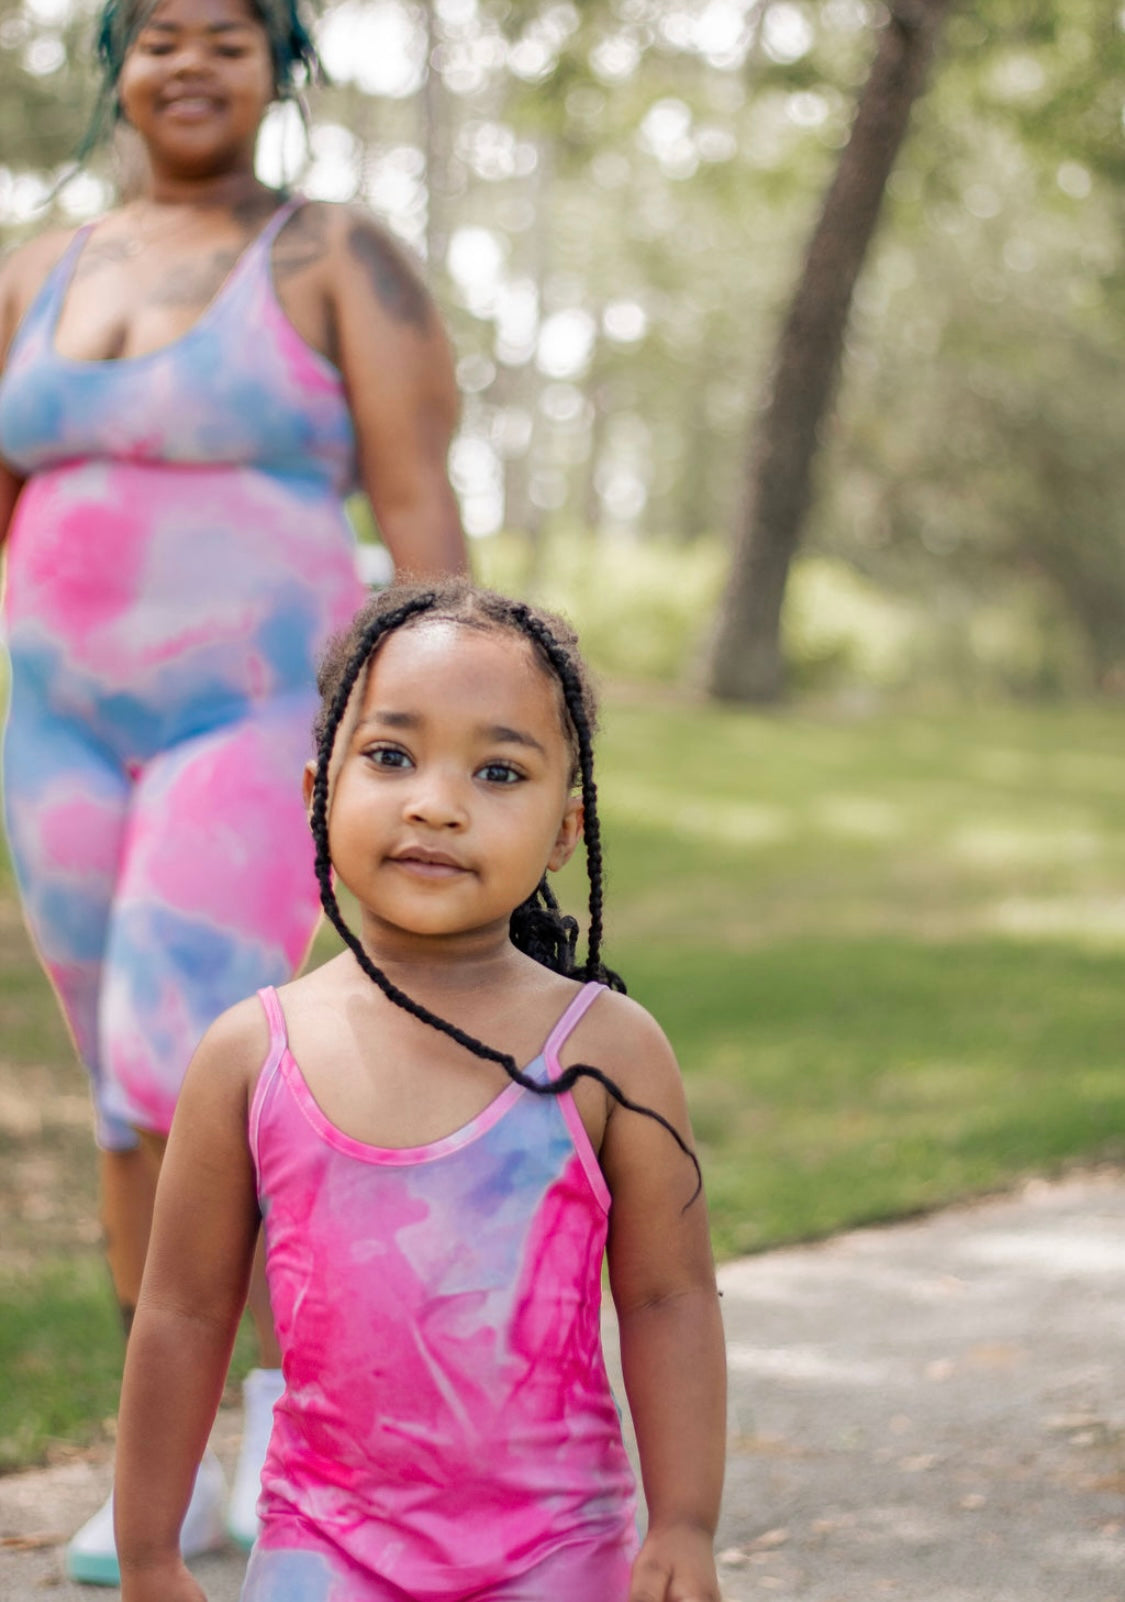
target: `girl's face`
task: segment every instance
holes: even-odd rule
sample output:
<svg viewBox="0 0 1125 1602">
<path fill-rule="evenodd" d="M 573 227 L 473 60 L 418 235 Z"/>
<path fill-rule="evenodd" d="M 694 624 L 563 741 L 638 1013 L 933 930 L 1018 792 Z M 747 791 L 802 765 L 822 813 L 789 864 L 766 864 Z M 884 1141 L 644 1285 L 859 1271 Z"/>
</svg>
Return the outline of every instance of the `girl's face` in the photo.
<svg viewBox="0 0 1125 1602">
<path fill-rule="evenodd" d="M 505 632 L 486 632 L 438 619 L 398 630 L 387 638 L 374 659 L 355 722 L 342 731 L 329 816 L 330 851 L 335 870 L 363 907 L 368 937 L 397 932 L 430 938 L 491 932 L 506 939 L 509 915 L 537 887 L 545 869 L 558 869 L 569 858 L 581 834 L 581 802 L 571 794 L 571 751 L 563 729 L 560 693 L 525 641 Z"/>
<path fill-rule="evenodd" d="M 157 0 L 125 57 L 117 88 L 124 117 L 137 131 L 155 162 L 191 175 L 210 176 L 236 166 L 252 166 L 257 130 L 265 110 L 274 96 L 273 69 L 266 31 L 246 0 Z"/>
</svg>

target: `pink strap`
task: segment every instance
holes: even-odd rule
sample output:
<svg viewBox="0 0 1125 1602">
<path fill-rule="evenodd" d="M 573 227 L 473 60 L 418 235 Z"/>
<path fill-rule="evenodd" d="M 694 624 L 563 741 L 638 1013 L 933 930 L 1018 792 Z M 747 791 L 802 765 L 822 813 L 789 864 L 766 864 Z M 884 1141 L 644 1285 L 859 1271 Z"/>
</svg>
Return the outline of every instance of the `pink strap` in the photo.
<svg viewBox="0 0 1125 1602">
<path fill-rule="evenodd" d="M 279 1066 L 288 1044 L 286 1023 L 279 999 L 274 987 L 264 987 L 257 992 L 265 1012 L 269 1028 L 269 1048 L 252 1097 L 249 1112 L 248 1129 L 249 1143 L 256 1168 L 259 1164 L 259 1127 L 266 1098 L 277 1076 Z"/>
<path fill-rule="evenodd" d="M 606 989 L 606 985 L 596 982 L 588 982 L 576 995 L 552 1030 L 544 1048 L 544 1054 L 549 1076 L 552 1080 L 560 1076 L 561 1070 L 558 1060 L 558 1054 L 568 1038 L 600 993 Z"/>
<path fill-rule="evenodd" d="M 278 1052 L 278 1048 L 284 1049 L 288 1045 L 287 1029 L 284 1014 L 275 988 L 271 986 L 260 989 L 257 993 L 265 1011 L 270 1031 L 270 1050 L 269 1054 L 271 1058 Z"/>
</svg>

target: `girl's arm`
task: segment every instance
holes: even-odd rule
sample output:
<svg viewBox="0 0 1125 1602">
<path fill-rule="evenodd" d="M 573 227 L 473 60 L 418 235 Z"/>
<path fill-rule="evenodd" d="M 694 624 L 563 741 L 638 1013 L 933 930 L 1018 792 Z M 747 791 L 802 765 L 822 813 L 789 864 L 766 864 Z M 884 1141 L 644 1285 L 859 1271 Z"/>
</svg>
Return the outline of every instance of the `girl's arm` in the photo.
<svg viewBox="0 0 1125 1602">
<path fill-rule="evenodd" d="M 723 1480 L 726 1432 L 725 1351 L 703 1194 L 690 1201 L 697 1180 L 690 1161 L 656 1121 L 614 1105 L 601 1147 L 600 1160 L 613 1198 L 608 1253 L 611 1286 L 619 1323 L 623 1374 L 636 1433 L 649 1520 L 648 1533 L 633 1570 L 630 1602 L 720 1602 L 713 1548 Z M 629 1098 L 662 1114 L 691 1145 L 689 1121 L 678 1067 L 665 1037 L 648 1015 L 621 996 L 603 997 L 608 1026 L 610 1007 L 621 1025 L 612 1051 L 586 1058 L 605 1066 Z"/>
<path fill-rule="evenodd" d="M 332 305 L 337 343 L 357 437 L 361 475 L 379 527 L 400 577 L 431 578 L 467 570 L 468 562 L 457 502 L 448 478 L 447 457 L 458 414 L 458 398 L 449 343 L 430 296 L 402 249 L 370 218 L 353 210 L 342 213 L 342 236 L 333 253 Z"/>
<path fill-rule="evenodd" d="M 184 1565 L 179 1551 L 179 1531 L 221 1394 L 246 1293 L 259 1222 L 254 1173 L 246 1136 L 249 1093 L 267 1051 L 267 1029 L 256 999 L 229 1011 L 207 1032 L 187 1073 L 161 1170 L 152 1232 L 136 1316 L 128 1344 L 119 1417 L 115 1489 L 116 1535 L 124 1602 L 201 1602 L 203 1593 Z"/>
</svg>

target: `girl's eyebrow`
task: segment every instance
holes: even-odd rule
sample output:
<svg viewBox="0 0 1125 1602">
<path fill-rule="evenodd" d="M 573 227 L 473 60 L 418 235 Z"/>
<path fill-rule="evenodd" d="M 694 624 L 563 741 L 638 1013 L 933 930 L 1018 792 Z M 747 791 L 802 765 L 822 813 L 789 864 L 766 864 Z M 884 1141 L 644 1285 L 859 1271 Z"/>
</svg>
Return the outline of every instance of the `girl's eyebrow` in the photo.
<svg viewBox="0 0 1125 1602">
<path fill-rule="evenodd" d="M 412 730 L 420 728 L 425 720 L 420 714 L 382 709 L 375 709 L 357 723 L 355 731 L 358 734 L 374 725 L 390 728 Z M 544 756 L 547 756 L 546 747 L 530 734 L 507 725 L 479 725 L 478 733 L 485 739 L 496 743 L 509 744 L 535 750 Z"/>
<path fill-rule="evenodd" d="M 480 731 L 489 739 L 499 743 L 506 743 L 533 749 L 546 756 L 546 751 L 543 745 L 531 735 L 504 725 L 490 725 Z"/>
</svg>

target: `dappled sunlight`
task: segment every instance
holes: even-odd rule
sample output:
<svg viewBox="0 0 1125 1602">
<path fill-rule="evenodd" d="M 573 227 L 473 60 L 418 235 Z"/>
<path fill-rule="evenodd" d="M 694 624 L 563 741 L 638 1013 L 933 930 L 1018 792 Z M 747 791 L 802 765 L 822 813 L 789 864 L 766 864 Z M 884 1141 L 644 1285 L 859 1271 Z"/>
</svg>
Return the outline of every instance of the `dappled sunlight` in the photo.
<svg viewBox="0 0 1125 1602">
<path fill-rule="evenodd" d="M 1094 861 L 1111 843 L 1104 834 L 1088 826 L 1029 825 L 1009 819 L 975 821 L 958 827 L 950 835 L 949 846 L 953 856 L 977 869 L 1004 871 L 1013 868 L 1041 869 L 1054 865 L 1080 865 Z"/>
<path fill-rule="evenodd" d="M 840 794 L 827 796 L 813 804 L 809 810 L 812 823 L 827 834 L 848 838 L 877 840 L 894 838 L 906 833 L 907 821 L 904 809 L 896 803 L 878 797 Z"/>
<path fill-rule="evenodd" d="M 1125 893 L 1115 897 L 1102 896 L 1010 897 L 985 909 L 979 921 L 982 926 L 1013 937 L 1030 940 L 1067 940 L 1096 948 L 1115 949 L 1125 948 Z"/>
<path fill-rule="evenodd" d="M 758 847 L 779 842 L 794 834 L 794 821 L 787 809 L 764 802 L 693 798 L 637 781 L 617 779 L 602 804 L 606 817 L 641 824 L 652 824 L 673 834 L 733 847 Z"/>
</svg>

